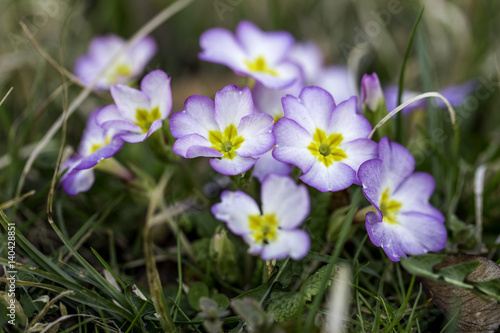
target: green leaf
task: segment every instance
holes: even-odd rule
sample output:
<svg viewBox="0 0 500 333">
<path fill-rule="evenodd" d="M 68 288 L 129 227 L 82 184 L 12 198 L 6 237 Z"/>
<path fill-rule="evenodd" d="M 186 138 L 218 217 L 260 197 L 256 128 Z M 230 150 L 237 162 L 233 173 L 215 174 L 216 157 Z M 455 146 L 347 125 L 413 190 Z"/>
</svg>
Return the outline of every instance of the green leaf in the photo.
<svg viewBox="0 0 500 333">
<path fill-rule="evenodd" d="M 207 285 L 202 282 L 196 282 L 190 287 L 188 295 L 188 301 L 192 308 L 198 311 L 200 310 L 199 301 L 200 297 L 209 297 L 209 290 L 207 286 Z"/>
<path fill-rule="evenodd" d="M 266 293 L 267 289 L 270 286 L 266 283 L 237 296 L 233 298 L 235 299 L 250 298 L 257 300 L 260 300 L 264 295 Z"/>
<path fill-rule="evenodd" d="M 227 309 L 230 303 L 230 301 L 228 297 L 223 294 L 216 294 L 211 297 L 214 301 L 218 302 L 217 303 L 219 308 L 220 309 L 224 310 Z"/>
<path fill-rule="evenodd" d="M 269 312 L 274 313 L 277 322 L 282 322 L 292 318 L 296 317 L 305 304 L 307 302 L 311 301 L 313 296 L 317 294 L 322 287 L 322 281 L 328 271 L 328 266 L 323 266 L 306 280 L 301 287 L 300 292 L 291 292 L 277 291 L 272 293 L 271 297 L 266 309 Z M 331 271 L 331 276 L 326 285 L 330 285 L 335 272 Z"/>
<path fill-rule="evenodd" d="M 317 294 L 321 287 L 322 281 L 324 277 L 327 273 L 327 266 L 324 266 L 315 273 L 307 279 L 301 288 L 301 292 L 303 295 L 305 301 L 311 301 L 313 296 Z M 336 271 L 332 271 L 331 276 L 326 285 L 329 286 Z"/>
<path fill-rule="evenodd" d="M 439 270 L 438 273 L 443 278 L 445 282 L 449 282 L 457 286 L 460 286 L 466 288 L 471 288 L 471 285 L 464 282 L 467 276 L 478 266 L 479 262 L 467 262 L 461 263 L 456 265 L 445 267 Z"/>
<path fill-rule="evenodd" d="M 428 255 L 413 256 L 407 259 L 402 259 L 401 264 L 405 270 L 414 275 L 426 277 L 433 279 L 438 279 L 439 275 L 434 272 L 434 267 L 443 261 L 446 255 L 427 254 Z"/>
<path fill-rule="evenodd" d="M 274 292 L 266 309 L 269 312 L 274 313 L 275 319 L 278 322 L 282 322 L 292 318 L 296 317 L 305 303 L 304 297 L 301 293 L 293 292 Z"/>
</svg>

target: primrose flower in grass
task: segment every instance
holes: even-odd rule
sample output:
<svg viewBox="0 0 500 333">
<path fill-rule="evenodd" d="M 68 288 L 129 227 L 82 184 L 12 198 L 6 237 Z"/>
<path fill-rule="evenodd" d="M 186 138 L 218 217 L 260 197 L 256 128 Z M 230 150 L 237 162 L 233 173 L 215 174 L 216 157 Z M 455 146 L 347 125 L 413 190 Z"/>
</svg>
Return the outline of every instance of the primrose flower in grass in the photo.
<svg viewBox="0 0 500 333">
<path fill-rule="evenodd" d="M 291 178 L 277 175 L 270 175 L 262 181 L 261 194 L 262 210 L 260 210 L 258 204 L 248 195 L 240 191 L 224 191 L 221 196 L 222 202 L 212 206 L 212 212 L 216 218 L 226 223 L 228 228 L 235 234 L 241 236 L 250 245 L 249 254 L 259 254 L 264 260 L 281 259 L 289 256 L 293 259 L 297 260 L 306 256 L 310 247 L 310 239 L 306 232 L 298 228 L 310 212 L 310 202 L 308 192 L 304 185 L 297 185 Z"/>
<path fill-rule="evenodd" d="M 97 123 L 105 129 L 113 129 L 122 133 L 120 134 L 124 141 L 132 143 L 141 142 L 145 140 L 155 131 L 161 128 L 163 120 L 167 118 L 171 111 L 172 105 L 172 98 L 170 86 L 170 79 L 167 74 L 160 70 L 155 70 L 146 75 L 141 82 L 141 91 L 124 85 L 116 85 L 111 87 L 111 93 L 116 105 L 111 105 L 103 109 L 97 118 Z"/>
<path fill-rule="evenodd" d="M 173 151 L 182 157 L 191 158 L 202 156 L 211 157 L 210 164 L 218 172 L 225 175 L 235 175 L 248 171 L 255 163 L 258 157 L 271 149 L 276 144 L 272 133 L 273 123 L 273 118 L 267 114 L 255 112 L 251 93 L 248 87 L 240 89 L 233 85 L 229 85 L 216 93 L 214 101 L 207 97 L 199 95 L 190 96 L 186 101 L 184 111 L 173 114 L 170 121 L 171 134 L 178 139 L 173 146 Z"/>
<path fill-rule="evenodd" d="M 60 181 L 65 191 L 71 195 L 75 195 L 80 192 L 88 191 L 94 182 L 94 175 L 93 168 L 104 160 L 116 154 L 122 147 L 124 143 L 114 130 L 105 130 L 98 126 L 96 119 L 103 110 L 103 108 L 91 114 L 88 119 L 86 127 L 83 133 L 79 148 L 76 156 L 70 158 L 62 165 L 61 170 L 67 170 Z"/>
<path fill-rule="evenodd" d="M 431 175 L 421 172 L 413 173 L 415 162 L 413 157 L 408 150 L 384 137 L 378 145 L 379 158 L 368 161 L 361 165 L 358 174 L 362 183 L 364 195 L 377 210 L 366 214 L 366 229 L 373 244 L 382 248 L 389 258 L 393 261 L 399 261 L 401 257 L 406 258 L 406 254 L 423 254 L 429 251 L 441 251 L 446 244 L 447 234 L 442 213 L 431 205 L 428 201 L 435 187 L 434 181 Z"/>
<path fill-rule="evenodd" d="M 108 89 L 111 85 L 118 84 L 127 84 L 139 76 L 156 52 L 156 44 L 152 38 L 147 37 L 134 44 L 110 66 L 109 62 L 117 55 L 119 51 L 127 42 L 121 36 L 111 35 L 96 37 L 91 42 L 88 53 L 77 59 L 75 66 L 75 72 L 77 76 L 83 83 L 87 85 L 91 83 L 103 69 L 109 66 L 105 73 L 100 77 L 95 87 L 97 89 Z"/>
<path fill-rule="evenodd" d="M 377 157 L 376 143 L 366 138 L 372 129 L 369 123 L 363 116 L 356 113 L 357 97 L 352 97 L 348 100 L 336 105 L 331 95 L 326 91 L 318 87 L 305 87 L 298 97 L 288 96 L 282 99 L 285 116 L 277 122 L 273 131 L 276 137 L 276 146 L 273 151 L 273 156 L 279 161 L 296 165 L 304 174 L 299 178 L 309 185 L 323 192 L 343 190 L 353 184 L 360 184 L 355 173 L 363 162 Z"/>
<path fill-rule="evenodd" d="M 297 65 L 288 60 L 287 56 L 293 45 L 294 41 L 293 37 L 287 32 L 282 31 L 264 32 L 252 23 L 247 21 L 241 21 L 237 27 L 235 35 L 226 29 L 216 28 L 208 30 L 201 35 L 200 40 L 202 51 L 199 56 L 202 60 L 225 65 L 232 69 L 236 74 L 248 76 L 270 88 L 279 89 L 289 86 L 300 77 L 301 73 Z"/>
</svg>

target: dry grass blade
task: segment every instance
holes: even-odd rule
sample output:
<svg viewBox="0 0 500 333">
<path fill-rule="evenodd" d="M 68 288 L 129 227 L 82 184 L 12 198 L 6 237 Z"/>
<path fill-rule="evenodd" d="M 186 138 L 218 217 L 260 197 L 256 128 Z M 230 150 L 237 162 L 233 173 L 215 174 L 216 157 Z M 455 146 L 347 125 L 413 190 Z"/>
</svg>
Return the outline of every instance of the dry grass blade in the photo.
<svg viewBox="0 0 500 333">
<path fill-rule="evenodd" d="M 474 177 L 474 185 L 475 205 L 476 225 L 477 229 L 476 238 L 480 245 L 482 240 L 482 236 L 483 222 L 482 224 L 483 216 L 483 200 L 484 180 L 486 169 L 486 165 L 481 165 L 476 169 Z"/>
<path fill-rule="evenodd" d="M 1 204 L 0 205 L 0 210 L 4 210 L 18 204 L 28 197 L 29 197 L 35 194 L 36 192 L 33 190 L 30 191 L 17 198 L 13 199 L 10 200 Z"/>
<path fill-rule="evenodd" d="M 45 314 L 49 311 L 53 304 L 54 304 L 59 300 L 64 297 L 75 294 L 74 293 L 74 292 L 70 290 L 68 290 L 58 295 L 48 302 L 46 304 L 42 310 L 31 322 L 28 327 L 32 327 L 41 319 L 42 319 Z"/>
<path fill-rule="evenodd" d="M 10 94 L 12 92 L 13 88 L 14 87 L 11 87 L 6 94 L 2 99 L 0 102 L 0 106 L 1 106 Z"/>
<path fill-rule="evenodd" d="M 455 111 L 447 99 L 441 94 L 437 92 L 428 92 L 419 95 L 403 103 L 389 113 L 377 124 L 375 126 L 368 136 L 367 138 L 370 139 L 372 138 L 376 130 L 384 124 L 397 113 L 402 110 L 407 106 L 415 102 L 426 98 L 435 97 L 440 98 L 446 105 L 448 109 L 453 127 L 456 122 L 456 113 Z"/>
<path fill-rule="evenodd" d="M 168 182 L 169 175 L 168 173 L 164 173 L 151 197 L 146 219 L 146 224 L 143 233 L 143 242 L 146 265 L 147 278 L 153 303 L 163 329 L 167 332 L 174 332 L 175 328 L 163 291 L 160 277 L 156 265 L 154 250 L 154 245 L 153 226 L 152 222 L 154 213 L 159 206 L 160 206 L 163 199 L 163 194 Z"/>
<path fill-rule="evenodd" d="M 328 303 L 328 314 L 326 332 L 333 333 L 342 332 L 345 325 L 345 320 L 348 309 L 348 306 L 350 302 L 350 286 L 352 282 L 351 274 L 351 270 L 349 266 L 342 264 L 337 271 L 334 284 L 330 289 L 330 299 Z"/>
<path fill-rule="evenodd" d="M 190 4 L 194 0 L 179 0 L 174 3 L 165 9 L 143 26 L 110 61 L 109 64 L 112 64 L 136 42 L 150 34 L 154 30 L 172 16 Z M 17 194 L 18 196 L 24 184 L 24 181 L 32 166 L 35 160 L 56 133 L 62 126 L 64 117 L 61 115 L 44 136 L 30 155 L 26 163 L 17 187 Z M 76 110 L 92 91 L 96 83 L 105 72 L 109 66 L 105 66 L 105 67 L 90 85 L 86 86 L 83 90 L 70 105 L 67 112 L 68 119 Z"/>
</svg>

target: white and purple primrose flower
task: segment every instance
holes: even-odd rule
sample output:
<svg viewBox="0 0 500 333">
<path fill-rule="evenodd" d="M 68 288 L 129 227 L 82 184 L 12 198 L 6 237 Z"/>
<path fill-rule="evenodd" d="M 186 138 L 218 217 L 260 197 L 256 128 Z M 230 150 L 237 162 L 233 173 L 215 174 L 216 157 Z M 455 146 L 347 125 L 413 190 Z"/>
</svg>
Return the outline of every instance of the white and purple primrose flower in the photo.
<svg viewBox="0 0 500 333">
<path fill-rule="evenodd" d="M 95 80 L 101 71 L 108 66 L 109 66 L 103 75 L 99 78 L 95 87 L 96 89 L 107 90 L 111 85 L 118 84 L 127 84 L 139 76 L 156 52 L 157 47 L 155 41 L 149 37 L 144 38 L 133 45 L 110 66 L 109 62 L 117 55 L 119 51 L 126 43 L 125 39 L 119 36 L 111 34 L 94 38 L 90 44 L 88 53 L 78 58 L 75 65 L 75 72 L 77 76 L 84 84 L 88 85 Z"/>
<path fill-rule="evenodd" d="M 255 112 L 251 92 L 248 87 L 240 89 L 233 85 L 229 85 L 216 93 L 214 101 L 205 96 L 195 95 L 188 98 L 185 102 L 185 106 L 183 111 L 173 114 L 170 121 L 171 134 L 177 139 L 173 146 L 173 152 L 185 158 L 206 157 L 211 157 L 210 164 L 218 172 L 225 175 L 236 175 L 248 171 L 255 163 L 259 156 L 270 150 L 275 145 L 275 139 L 272 133 L 273 119 L 269 114 Z"/>
<path fill-rule="evenodd" d="M 103 109 L 94 112 L 89 116 L 85 130 L 84 130 L 77 154 L 66 161 L 61 168 L 62 171 L 67 170 L 60 181 L 64 190 L 71 195 L 75 195 L 78 193 L 88 191 L 94 183 L 94 173 L 93 168 L 114 155 L 122 148 L 124 142 L 113 129 L 105 130 L 98 126 L 96 119 Z"/>
<path fill-rule="evenodd" d="M 393 261 L 399 261 L 401 257 L 406 258 L 406 254 L 424 254 L 430 251 L 440 251 L 446 246 L 447 234 L 442 213 L 431 205 L 428 201 L 434 191 L 435 183 L 431 175 L 421 172 L 414 172 L 415 160 L 408 150 L 398 143 L 390 142 L 388 138 L 384 136 L 378 146 L 379 158 L 368 161 L 362 164 L 359 169 L 358 174 L 362 183 L 364 195 L 377 210 L 366 214 L 366 229 L 371 240 L 374 245 L 382 248 L 389 258 Z"/>
<path fill-rule="evenodd" d="M 370 140 L 366 139 L 371 130 L 371 125 L 364 117 L 356 113 L 357 97 L 352 97 L 338 105 L 327 91 L 318 87 L 305 87 L 301 92 L 298 98 L 289 95 L 282 99 L 285 116 L 277 122 L 273 131 L 276 137 L 276 146 L 273 151 L 273 156 L 279 161 L 292 164 L 302 170 L 303 174 L 300 179 L 309 185 L 323 192 L 344 190 L 353 184 L 360 184 L 356 174 L 359 167 L 363 162 L 377 157 L 377 144 Z"/>
<path fill-rule="evenodd" d="M 301 72 L 297 65 L 290 61 L 287 57 L 293 45 L 294 40 L 291 34 L 284 31 L 264 32 L 252 23 L 247 21 L 243 21 L 238 24 L 235 35 L 226 29 L 218 28 L 213 28 L 203 33 L 200 38 L 200 44 L 202 51 L 199 55 L 200 59 L 228 66 L 237 74 L 251 77 L 267 87 L 275 89 L 281 89 L 289 86 L 299 79 Z"/>
<path fill-rule="evenodd" d="M 308 192 L 304 185 L 297 185 L 291 178 L 277 175 L 268 175 L 262 183 L 261 192 L 262 212 L 253 198 L 241 191 L 224 191 L 221 196 L 222 202 L 212 205 L 212 212 L 216 218 L 226 223 L 228 228 L 235 234 L 241 236 L 250 245 L 249 254 L 260 255 L 263 260 L 282 259 L 289 256 L 296 261 L 306 256 L 310 248 L 310 240 L 308 235 L 304 230 L 298 229 L 300 225 L 308 215 L 310 211 L 310 202 Z"/>
<path fill-rule="evenodd" d="M 170 79 L 167 74 L 160 70 L 155 70 L 146 75 L 141 82 L 141 91 L 124 85 L 115 85 L 111 87 L 111 93 L 116 105 L 111 105 L 104 108 L 97 118 L 97 123 L 105 129 L 113 129 L 121 132 L 121 136 L 124 141 L 132 143 L 141 142 L 145 140 L 155 131 L 162 127 L 162 121 L 167 118 L 171 111 L 172 105 L 172 98 L 170 84 Z"/>
</svg>

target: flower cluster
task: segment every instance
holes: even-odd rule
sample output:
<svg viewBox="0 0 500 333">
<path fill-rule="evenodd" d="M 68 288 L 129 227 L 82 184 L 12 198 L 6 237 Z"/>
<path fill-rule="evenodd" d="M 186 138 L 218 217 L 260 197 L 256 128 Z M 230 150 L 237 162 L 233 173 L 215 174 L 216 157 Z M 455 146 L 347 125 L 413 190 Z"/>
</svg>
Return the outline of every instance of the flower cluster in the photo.
<svg viewBox="0 0 500 333">
<path fill-rule="evenodd" d="M 431 175 L 414 171 L 414 159 L 407 149 L 385 137 L 378 143 L 367 138 L 373 127 L 360 110 L 385 111 L 393 99 L 390 88 L 384 92 L 376 74 L 362 76 L 360 104 L 353 74 L 345 67 L 325 67 L 320 49 L 311 42 L 297 44 L 288 32 L 263 32 L 252 23 L 244 21 L 239 24 L 235 34 L 220 28 L 210 29 L 200 36 L 201 59 L 228 66 L 237 74 L 251 78 L 252 87 L 239 88 L 232 84 L 215 93 L 215 98 L 195 94 L 186 100 L 182 111 L 172 114 L 170 121 L 171 134 L 176 140 L 172 147 L 173 152 L 184 158 L 208 157 L 213 170 L 228 176 L 243 174 L 253 168 L 253 176 L 261 182 L 261 208 L 251 196 L 241 191 L 224 191 L 219 202 L 212 207 L 212 213 L 234 233 L 241 236 L 248 244 L 250 253 L 259 255 L 265 260 L 289 257 L 299 259 L 305 257 L 310 247 L 309 234 L 300 227 L 310 212 L 310 201 L 307 188 L 288 176 L 295 165 L 302 173 L 300 181 L 322 192 L 339 191 L 358 184 L 373 208 L 366 216 L 366 229 L 373 244 L 383 248 L 390 260 L 397 261 L 408 254 L 419 254 L 443 249 L 447 239 L 443 215 L 428 202 L 435 186 Z M 67 172 L 62 179 L 63 186 L 71 195 L 88 189 L 93 181 L 92 168 L 117 152 L 125 142 L 142 142 L 162 126 L 162 121 L 169 116 L 172 106 L 170 78 L 159 69 L 144 76 L 139 90 L 121 84 L 136 76 L 141 71 L 154 49 L 152 42 L 143 41 L 141 53 L 135 47 L 100 82 L 100 87 L 111 86 L 110 90 L 115 103 L 100 110 L 91 116 L 81 144 L 78 157 L 67 160 Z M 90 73 L 101 67 L 101 60 L 90 59 L 102 57 L 104 40 L 97 40 L 91 46 L 90 54 L 78 60 L 79 75 L 85 82 L 92 79 Z M 457 88 L 448 88 L 442 91 L 458 103 L 470 89 L 468 85 Z M 108 47 L 114 51 L 120 42 L 108 36 L 113 42 Z"/>
<path fill-rule="evenodd" d="M 64 174 L 61 179 L 62 186 L 68 194 L 72 195 L 89 190 L 94 181 L 93 169 L 98 168 L 112 173 L 127 180 L 131 179 L 132 175 L 116 161 L 110 158 L 120 150 L 125 142 L 134 143 L 144 141 L 155 131 L 161 128 L 163 120 L 167 118 L 171 111 L 172 105 L 172 99 L 170 85 L 170 78 L 161 70 L 152 71 L 143 78 L 140 85 L 140 90 L 116 83 L 127 82 L 141 73 L 145 65 L 155 52 L 156 46 L 152 39 L 147 38 L 131 47 L 129 52 L 123 55 L 117 65 L 111 66 L 104 77 L 99 81 L 98 88 L 110 88 L 115 104 L 107 106 L 96 111 L 89 116 L 77 154 L 66 161 L 62 167 Z M 94 39 L 90 45 L 90 54 L 77 59 L 76 72 L 85 83 L 90 83 L 120 48 L 125 44 L 124 40 L 116 36 L 107 36 Z"/>
</svg>

